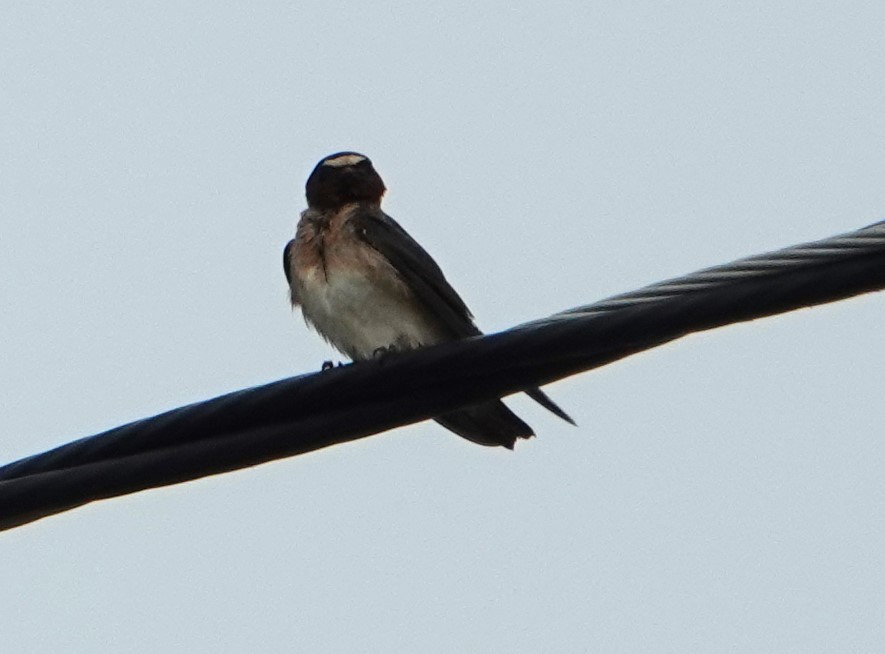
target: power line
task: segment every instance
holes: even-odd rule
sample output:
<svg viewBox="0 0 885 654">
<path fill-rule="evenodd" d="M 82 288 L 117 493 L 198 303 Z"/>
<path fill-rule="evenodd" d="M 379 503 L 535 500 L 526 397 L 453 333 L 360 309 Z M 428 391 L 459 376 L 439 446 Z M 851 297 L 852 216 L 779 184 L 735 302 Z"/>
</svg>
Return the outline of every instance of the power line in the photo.
<svg viewBox="0 0 885 654">
<path fill-rule="evenodd" d="M 93 501 L 225 472 L 350 441 L 494 397 L 498 397 L 588 370 L 698 331 L 842 299 L 885 287 L 885 220 L 852 233 L 733 262 L 653 285 L 494 334 L 289 379 L 218 397 L 123 426 L 0 467 L 0 529 L 7 529 Z"/>
</svg>

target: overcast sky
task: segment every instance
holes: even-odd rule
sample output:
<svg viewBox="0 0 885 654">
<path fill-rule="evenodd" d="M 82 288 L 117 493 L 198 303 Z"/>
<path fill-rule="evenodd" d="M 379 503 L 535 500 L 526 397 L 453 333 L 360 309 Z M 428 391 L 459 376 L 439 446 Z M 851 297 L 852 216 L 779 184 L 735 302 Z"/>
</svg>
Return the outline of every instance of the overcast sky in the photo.
<svg viewBox="0 0 885 654">
<path fill-rule="evenodd" d="M 881 2 L 704 2 L 423 3 L 6 2 L 0 12 L 0 461 L 5 462 L 169 408 L 317 368 L 334 353 L 289 309 L 280 256 L 303 207 L 303 181 L 320 157 L 345 148 L 369 154 L 390 189 L 384 207 L 431 252 L 489 332 L 717 263 L 859 228 L 885 217 L 885 9 Z M 294 459 L 92 505 L 0 534 L 0 649 L 4 652 L 841 652 L 881 651 L 885 640 L 885 344 L 885 295 L 875 295 L 697 335 L 548 388 L 580 424 L 572 428 L 521 397 L 509 402 L 539 433 L 512 452 L 478 447 L 428 422 Z"/>
</svg>

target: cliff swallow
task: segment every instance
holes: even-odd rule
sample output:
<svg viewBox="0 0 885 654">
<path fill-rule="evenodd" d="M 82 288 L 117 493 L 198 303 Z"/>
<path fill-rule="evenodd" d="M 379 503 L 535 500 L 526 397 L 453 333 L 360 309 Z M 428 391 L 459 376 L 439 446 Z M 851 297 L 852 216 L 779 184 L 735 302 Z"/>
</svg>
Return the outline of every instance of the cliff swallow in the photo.
<svg viewBox="0 0 885 654">
<path fill-rule="evenodd" d="M 306 183 L 307 208 L 301 215 L 294 238 L 284 249 L 284 269 L 289 285 L 292 306 L 300 306 L 304 317 L 328 342 L 355 361 L 366 360 L 387 352 L 409 350 L 482 334 L 465 303 L 445 278 L 437 263 L 400 225 L 382 211 L 380 204 L 386 187 L 368 157 L 354 152 L 340 152 L 326 157 L 317 164 Z M 499 400 L 492 400 L 437 417 L 436 421 L 460 436 L 483 445 L 513 447 L 516 439 L 534 436 L 531 428 Z M 574 424 L 570 417 L 537 387 L 524 391 L 548 410 Z"/>
</svg>

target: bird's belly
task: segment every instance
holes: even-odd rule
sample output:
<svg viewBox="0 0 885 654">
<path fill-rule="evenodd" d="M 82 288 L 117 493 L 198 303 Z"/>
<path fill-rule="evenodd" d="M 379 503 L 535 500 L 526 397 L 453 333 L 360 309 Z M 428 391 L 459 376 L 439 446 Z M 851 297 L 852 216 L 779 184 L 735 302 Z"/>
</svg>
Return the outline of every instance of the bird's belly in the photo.
<svg viewBox="0 0 885 654">
<path fill-rule="evenodd" d="M 300 301 L 305 318 L 334 346 L 355 360 L 372 358 L 380 348 L 412 349 L 437 343 L 442 340 L 439 331 L 413 299 L 399 289 L 386 286 L 355 272 L 336 271 L 327 276 L 319 269 L 301 279 Z"/>
</svg>

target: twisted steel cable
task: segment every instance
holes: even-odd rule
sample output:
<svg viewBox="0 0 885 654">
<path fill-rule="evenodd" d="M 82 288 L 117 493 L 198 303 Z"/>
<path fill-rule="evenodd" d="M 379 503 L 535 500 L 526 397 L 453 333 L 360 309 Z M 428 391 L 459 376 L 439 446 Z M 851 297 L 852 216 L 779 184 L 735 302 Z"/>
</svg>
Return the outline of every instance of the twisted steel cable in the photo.
<svg viewBox="0 0 885 654">
<path fill-rule="evenodd" d="M 422 420 L 472 403 L 509 394 L 597 367 L 697 331 L 842 299 L 885 287 L 885 220 L 852 233 L 722 265 L 557 314 L 498 333 L 280 381 L 190 405 L 104 432 L 0 467 L 0 529 L 6 529 L 100 499 L 216 474 L 361 438 L 400 425 Z"/>
</svg>

